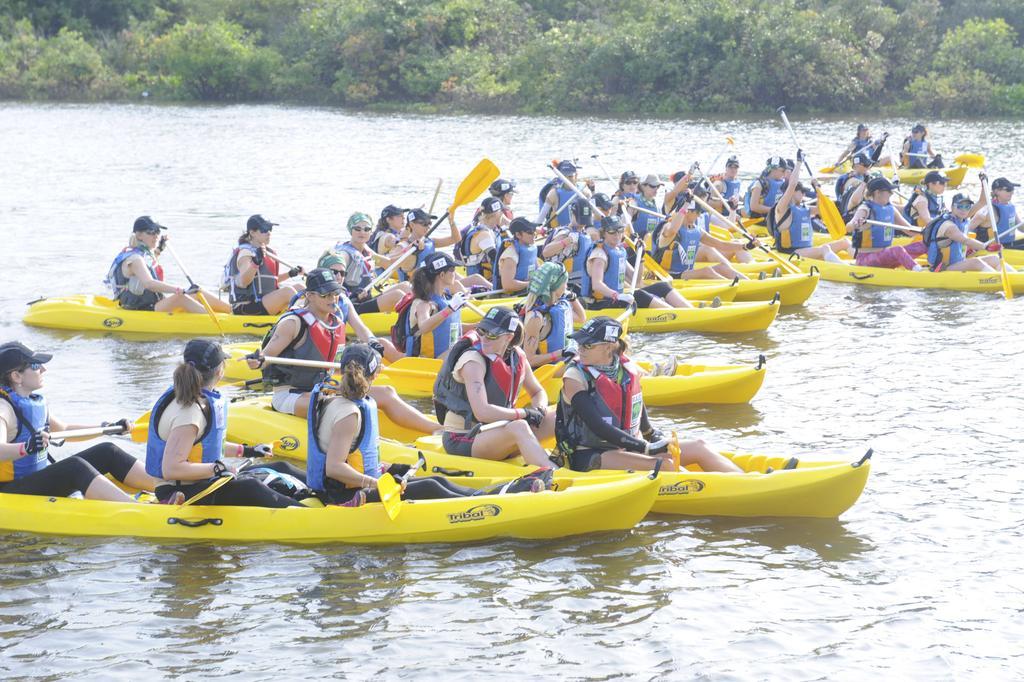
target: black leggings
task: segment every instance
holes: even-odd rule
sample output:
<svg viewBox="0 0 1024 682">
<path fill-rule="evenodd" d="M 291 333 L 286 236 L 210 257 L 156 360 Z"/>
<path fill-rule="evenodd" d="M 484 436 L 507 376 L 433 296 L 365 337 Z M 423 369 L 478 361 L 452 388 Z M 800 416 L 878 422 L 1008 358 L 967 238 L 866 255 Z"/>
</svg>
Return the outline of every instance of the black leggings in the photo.
<svg viewBox="0 0 1024 682">
<path fill-rule="evenodd" d="M 91 447 L 77 454 L 50 465 L 43 469 L 18 480 L 0 484 L 0 492 L 6 493 L 65 497 L 76 491 L 84 492 L 98 476 L 109 474 L 119 481 L 124 482 L 126 476 L 138 460 L 112 443 L 106 442 Z"/>
<path fill-rule="evenodd" d="M 672 284 L 667 282 L 659 282 L 645 287 L 636 289 L 633 293 L 636 303 L 639 308 L 650 308 L 655 297 L 663 299 L 669 295 L 673 289 Z M 602 300 L 595 301 L 587 305 L 587 309 L 594 310 L 611 309 L 616 308 L 623 309 L 629 306 L 626 302 L 614 301 L 607 299 Z"/>
<path fill-rule="evenodd" d="M 279 508 L 302 506 L 292 498 L 274 491 L 261 481 L 254 478 L 239 478 L 231 481 L 201 500 L 196 504 L 224 506 L 247 506 Z M 199 482 L 157 486 L 156 493 L 157 499 L 164 501 L 178 491 L 184 492 L 186 500 L 201 493 L 211 485 L 215 479 L 207 479 Z M 305 472 L 284 461 L 253 465 L 289 474 L 305 482 Z"/>
<path fill-rule="evenodd" d="M 408 481 L 405 493 L 402 494 L 403 499 L 416 500 L 445 499 L 473 496 L 478 491 L 474 489 L 458 485 L 445 478 L 444 477 L 414 478 Z M 323 495 L 327 504 L 342 504 L 352 499 L 359 489 L 345 487 L 332 479 L 327 479 L 327 489 Z M 367 492 L 366 502 L 381 502 L 379 494 L 375 489 Z"/>
</svg>

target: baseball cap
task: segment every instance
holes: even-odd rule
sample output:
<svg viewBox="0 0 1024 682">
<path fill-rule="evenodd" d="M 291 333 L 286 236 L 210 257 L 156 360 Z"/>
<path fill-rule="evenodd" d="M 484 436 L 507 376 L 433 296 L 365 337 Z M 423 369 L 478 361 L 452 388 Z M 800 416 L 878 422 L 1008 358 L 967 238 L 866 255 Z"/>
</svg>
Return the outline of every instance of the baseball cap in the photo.
<svg viewBox="0 0 1024 682">
<path fill-rule="evenodd" d="M 569 175 L 577 173 L 577 167 L 572 161 L 566 160 L 561 160 L 557 165 L 557 170 L 564 175 Z"/>
<path fill-rule="evenodd" d="M 374 375 L 381 365 L 381 359 L 379 354 L 372 348 L 368 345 L 363 343 L 352 343 L 345 346 L 343 350 L 338 357 L 337 361 L 343 369 L 351 362 L 355 362 L 362 368 L 365 376 L 369 377 Z"/>
<path fill-rule="evenodd" d="M 948 183 L 948 178 L 938 171 L 933 170 L 927 173 L 924 178 L 924 183 L 929 184 L 935 182 Z"/>
<path fill-rule="evenodd" d="M 970 206 L 974 206 L 974 201 L 970 197 L 970 196 L 964 193 L 958 193 L 953 196 L 951 203 L 952 207 L 957 207 L 958 204 L 965 203 L 970 204 Z"/>
<path fill-rule="evenodd" d="M 863 123 L 859 123 L 857 127 L 857 131 L 860 132 L 870 129 L 868 125 Z"/>
<path fill-rule="evenodd" d="M 740 165 L 738 158 L 735 156 L 730 156 L 726 162 L 726 167 L 739 167 Z"/>
<path fill-rule="evenodd" d="M 621 338 L 623 329 L 621 324 L 613 318 L 606 316 L 598 316 L 589 320 L 577 331 L 569 335 L 569 338 L 576 340 L 580 345 L 600 343 L 616 342 Z"/>
<path fill-rule="evenodd" d="M 516 183 L 510 180 L 499 178 L 492 183 L 489 187 L 489 191 L 493 196 L 498 197 L 508 193 L 514 193 L 516 190 Z"/>
<path fill-rule="evenodd" d="M 639 176 L 635 171 L 627 170 L 621 174 L 620 179 L 620 184 L 628 181 L 639 181 Z"/>
<path fill-rule="evenodd" d="M 420 208 L 416 208 L 409 210 L 406 214 L 406 223 L 419 222 L 425 222 L 429 223 L 437 218 L 437 216 L 429 214 L 428 212 Z"/>
<path fill-rule="evenodd" d="M 247 231 L 255 231 L 268 232 L 272 230 L 272 227 L 278 225 L 277 223 L 270 222 L 258 214 L 256 214 L 249 217 L 246 224 L 247 228 Z"/>
<path fill-rule="evenodd" d="M 644 178 L 641 184 L 650 186 L 655 187 L 660 187 L 665 183 L 662 183 L 656 174 L 650 174 Z"/>
<path fill-rule="evenodd" d="M 133 232 L 157 232 L 160 230 L 166 230 L 168 227 L 156 223 L 150 216 L 147 215 L 138 217 L 134 222 L 133 227 Z"/>
<path fill-rule="evenodd" d="M 856 165 L 861 165 L 869 167 L 873 165 L 873 159 L 868 155 L 864 153 L 858 153 L 854 155 L 852 162 Z"/>
<path fill-rule="evenodd" d="M 786 160 L 779 156 L 772 156 L 767 159 L 766 163 L 766 167 L 770 169 L 783 168 L 783 169 L 787 167 Z"/>
<path fill-rule="evenodd" d="M 893 191 L 894 187 L 885 177 L 877 177 L 870 180 L 867 185 L 867 192 L 884 191 Z"/>
<path fill-rule="evenodd" d="M 503 202 L 495 196 L 491 196 L 485 198 L 481 203 L 480 207 L 483 213 L 492 214 L 499 212 L 503 209 Z"/>
<path fill-rule="evenodd" d="M 922 132 L 926 132 L 926 128 L 923 124 L 917 123 L 919 124 L 914 125 L 912 129 L 911 128 L 912 133 Z"/>
<path fill-rule="evenodd" d="M 441 252 L 434 252 L 426 261 L 422 267 L 426 268 L 428 273 L 432 275 L 436 275 L 447 270 L 454 270 L 457 264 L 452 257 L 445 253 Z"/>
<path fill-rule="evenodd" d="M 11 371 L 32 363 L 39 363 L 44 364 L 48 362 L 53 358 L 52 354 L 42 353 L 36 353 L 20 342 L 8 342 L 0 345 L 0 372 L 6 372 Z"/>
<path fill-rule="evenodd" d="M 619 231 L 624 230 L 625 226 L 622 218 L 618 215 L 613 215 L 611 216 L 607 216 L 601 219 L 600 226 L 600 230 L 605 231 Z"/>
<path fill-rule="evenodd" d="M 201 371 L 210 371 L 219 366 L 224 360 L 229 359 L 230 355 L 224 353 L 219 343 L 205 339 L 192 339 L 185 345 L 183 356 L 185 362 L 191 364 Z"/>
<path fill-rule="evenodd" d="M 353 227 L 361 223 L 365 223 L 370 226 L 373 226 L 373 221 L 368 214 L 361 212 L 354 212 L 349 218 L 347 222 L 347 228 L 350 232 Z"/>
<path fill-rule="evenodd" d="M 509 231 L 513 233 L 522 232 L 536 232 L 536 230 L 539 226 L 539 224 L 531 221 L 523 217 L 520 217 L 513 219 L 509 225 Z"/>
<path fill-rule="evenodd" d="M 408 209 L 400 208 L 392 204 L 389 204 L 382 209 L 381 214 L 381 218 L 384 219 L 399 215 L 403 215 Z"/>
<path fill-rule="evenodd" d="M 584 226 L 593 226 L 593 210 L 590 203 L 581 198 L 578 198 L 570 204 L 570 211 L 576 222 Z"/>
<path fill-rule="evenodd" d="M 670 177 L 673 184 L 678 183 L 681 179 L 687 175 L 687 171 L 681 171 L 674 172 Z"/>
<path fill-rule="evenodd" d="M 605 211 L 612 209 L 612 202 L 608 195 L 604 193 L 595 193 L 592 198 L 594 203 L 600 210 Z"/>
<path fill-rule="evenodd" d="M 305 282 L 307 291 L 311 291 L 318 294 L 339 293 L 343 290 L 342 286 L 337 280 L 330 269 L 319 267 L 312 270 L 307 274 Z"/>
<path fill-rule="evenodd" d="M 502 306 L 497 306 L 488 310 L 486 314 L 477 325 L 477 329 L 486 333 L 493 334 L 515 333 L 520 331 L 522 326 L 522 322 L 520 318 L 512 309 Z"/>
<path fill-rule="evenodd" d="M 1013 183 L 1003 176 L 995 179 L 992 183 L 992 190 L 1012 190 L 1021 184 Z"/>
</svg>

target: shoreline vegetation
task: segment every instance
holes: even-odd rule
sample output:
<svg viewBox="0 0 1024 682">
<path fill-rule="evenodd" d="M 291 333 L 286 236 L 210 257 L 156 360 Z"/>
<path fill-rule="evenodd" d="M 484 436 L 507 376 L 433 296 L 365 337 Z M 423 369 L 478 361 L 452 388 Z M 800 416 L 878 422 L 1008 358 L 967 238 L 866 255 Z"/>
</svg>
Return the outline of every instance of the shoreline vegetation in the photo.
<svg viewBox="0 0 1024 682">
<path fill-rule="evenodd" d="M 869 112 L 914 116 L 1015 116 L 1024 114 L 1024 19 L 1015 0 L 870 0 L 860 3 L 831 0 L 694 0 L 650 0 L 645 3 L 483 0 L 193 0 L 0 0 L 0 100 L 288 103 L 416 113 L 460 113 L 673 116 L 683 114 L 759 114 L 783 105 L 802 113 Z"/>
</svg>

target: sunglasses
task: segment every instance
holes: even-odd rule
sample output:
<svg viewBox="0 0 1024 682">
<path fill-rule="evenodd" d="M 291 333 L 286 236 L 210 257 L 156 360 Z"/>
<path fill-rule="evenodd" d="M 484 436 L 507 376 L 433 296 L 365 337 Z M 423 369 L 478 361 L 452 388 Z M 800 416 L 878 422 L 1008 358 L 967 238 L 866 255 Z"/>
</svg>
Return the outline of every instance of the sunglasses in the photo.
<svg viewBox="0 0 1024 682">
<path fill-rule="evenodd" d="M 969 209 L 973 207 L 973 202 L 961 202 L 953 205 L 955 208 L 963 210 Z"/>
<path fill-rule="evenodd" d="M 513 332 L 487 332 L 481 331 L 480 335 L 489 340 L 495 340 L 503 336 L 513 334 Z"/>
<path fill-rule="evenodd" d="M 635 185 L 639 184 L 639 180 L 626 180 L 622 182 L 625 185 Z"/>
<path fill-rule="evenodd" d="M 262 226 L 257 228 L 257 229 L 260 233 L 264 233 L 264 234 L 272 232 L 273 228 L 273 226 Z"/>
<path fill-rule="evenodd" d="M 617 343 L 617 341 L 607 341 L 603 342 L 599 342 L 587 343 L 581 344 L 582 349 L 592 349 L 599 346 L 606 345 L 614 343 Z"/>
<path fill-rule="evenodd" d="M 371 232 L 373 228 L 368 226 L 364 227 L 356 226 L 351 229 L 352 232 Z"/>
<path fill-rule="evenodd" d="M 345 276 L 347 270 L 331 268 L 331 272 L 335 275 L 333 276 L 340 278 Z"/>
<path fill-rule="evenodd" d="M 157 229 L 148 229 L 141 231 L 145 234 L 150 235 L 159 235 L 161 230 Z"/>
<path fill-rule="evenodd" d="M 322 299 L 340 299 L 340 292 L 332 291 L 332 292 L 323 293 L 315 292 L 311 292 Z"/>
<path fill-rule="evenodd" d="M 615 229 L 607 228 L 602 228 L 602 232 L 606 234 L 621 234 L 624 230 L 621 228 L 613 228 Z"/>
<path fill-rule="evenodd" d="M 31 363 L 27 365 L 27 369 L 30 369 L 34 371 L 39 371 L 43 369 L 44 365 L 41 363 Z"/>
</svg>

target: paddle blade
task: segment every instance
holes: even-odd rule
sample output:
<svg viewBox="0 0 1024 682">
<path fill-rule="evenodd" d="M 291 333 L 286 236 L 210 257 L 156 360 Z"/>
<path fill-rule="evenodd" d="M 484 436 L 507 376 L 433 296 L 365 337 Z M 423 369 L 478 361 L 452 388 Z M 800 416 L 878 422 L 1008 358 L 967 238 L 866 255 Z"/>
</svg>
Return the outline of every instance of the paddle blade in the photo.
<svg viewBox="0 0 1024 682">
<path fill-rule="evenodd" d="M 389 474 L 385 473 L 377 479 L 377 489 L 389 519 L 394 520 L 400 512 L 401 508 L 401 487 L 393 477 Z"/>
<path fill-rule="evenodd" d="M 135 442 L 146 442 L 148 437 L 148 433 L 150 416 L 150 412 L 146 412 L 134 420 L 134 426 L 130 434 L 131 440 Z"/>
<path fill-rule="evenodd" d="M 669 452 L 675 465 L 676 470 L 681 469 L 681 450 L 679 444 L 677 433 L 676 431 L 671 431 L 671 438 L 668 449 Z"/>
<path fill-rule="evenodd" d="M 961 153 L 954 158 L 955 162 L 960 165 L 967 166 L 971 168 L 979 169 L 983 167 L 985 163 L 985 159 L 984 155 L 976 153 Z"/>
<path fill-rule="evenodd" d="M 835 172 L 836 168 L 835 166 L 827 166 L 820 168 L 818 172 L 821 174 L 829 174 Z"/>
<path fill-rule="evenodd" d="M 818 191 L 818 204 L 821 217 L 832 239 L 839 239 L 845 236 L 846 232 L 846 227 L 838 208 L 831 198 L 825 195 L 823 191 Z"/>
<path fill-rule="evenodd" d="M 488 188 L 491 183 L 499 177 L 500 172 L 497 166 L 489 159 L 483 158 L 458 186 L 453 201 L 448 210 L 450 214 L 454 214 L 454 210 L 473 201 Z"/>
<path fill-rule="evenodd" d="M 1003 288 L 1004 297 L 1007 301 L 1014 298 L 1012 287 L 1006 267 L 1006 263 L 1005 256 L 1000 248 L 1001 283 Z"/>
</svg>

